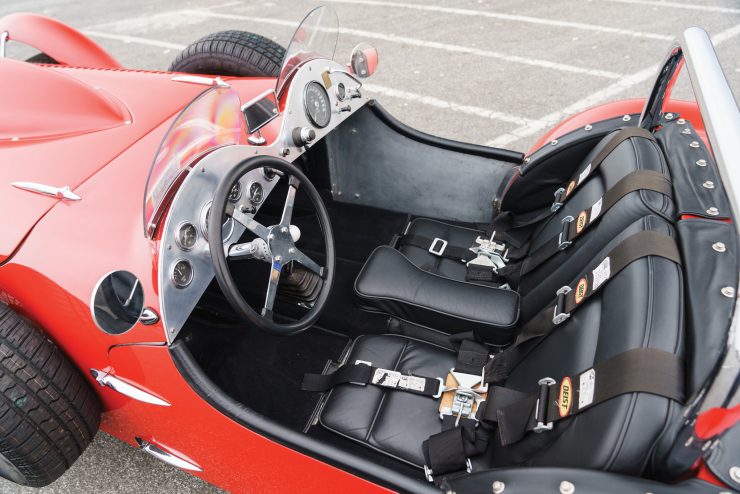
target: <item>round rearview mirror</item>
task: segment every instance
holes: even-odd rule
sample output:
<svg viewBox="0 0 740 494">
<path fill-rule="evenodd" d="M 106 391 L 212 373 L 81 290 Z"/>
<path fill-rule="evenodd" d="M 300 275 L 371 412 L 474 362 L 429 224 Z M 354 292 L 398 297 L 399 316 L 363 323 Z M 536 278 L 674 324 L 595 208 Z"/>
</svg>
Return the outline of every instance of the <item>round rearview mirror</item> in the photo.
<svg viewBox="0 0 740 494">
<path fill-rule="evenodd" d="M 363 79 L 372 76 L 377 68 L 379 58 L 377 49 L 368 43 L 362 42 L 355 47 L 351 54 L 350 67 L 353 74 L 357 77 Z"/>
<path fill-rule="evenodd" d="M 144 309 L 144 293 L 139 279 L 133 274 L 127 271 L 118 270 L 105 275 L 98 283 L 93 292 L 91 304 L 92 317 L 98 328 L 107 333 L 114 334 L 121 334 L 131 329 L 138 321 Z"/>
</svg>

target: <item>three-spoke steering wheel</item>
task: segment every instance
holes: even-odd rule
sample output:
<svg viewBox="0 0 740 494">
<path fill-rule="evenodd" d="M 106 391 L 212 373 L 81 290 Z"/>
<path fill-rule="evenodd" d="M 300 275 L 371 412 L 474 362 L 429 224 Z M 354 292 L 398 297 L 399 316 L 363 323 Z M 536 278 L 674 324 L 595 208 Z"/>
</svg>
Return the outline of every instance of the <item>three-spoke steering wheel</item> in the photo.
<svg viewBox="0 0 740 494">
<path fill-rule="evenodd" d="M 211 219 L 208 223 L 208 233 L 209 239 L 222 239 L 222 220 L 229 194 L 237 180 L 251 171 L 266 167 L 282 173 L 283 178 L 288 179 L 288 192 L 280 222 L 267 228 L 249 216 L 241 221 L 235 213 L 233 217 L 258 237 L 260 248 L 264 250 L 264 258 L 271 266 L 264 307 L 259 314 L 245 301 L 236 284 L 230 270 L 224 245 L 217 241 L 211 240 L 209 246 L 216 278 L 226 298 L 239 316 L 261 329 L 281 335 L 291 335 L 306 330 L 316 322 L 326 304 L 333 284 L 335 268 L 335 246 L 329 216 L 318 192 L 305 175 L 295 166 L 283 160 L 267 156 L 259 156 L 244 160 L 227 173 L 216 190 L 211 209 Z M 322 277 L 322 285 L 314 304 L 302 318 L 294 322 L 278 323 L 273 319 L 273 311 L 282 269 L 291 262 L 297 262 Z M 301 184 L 317 212 L 326 251 L 325 266 L 321 266 L 306 255 L 295 245 L 294 236 L 295 227 L 290 228 L 296 192 Z M 243 257 L 244 251 L 253 252 L 256 248 L 254 242 L 229 246 L 228 257 Z"/>
</svg>

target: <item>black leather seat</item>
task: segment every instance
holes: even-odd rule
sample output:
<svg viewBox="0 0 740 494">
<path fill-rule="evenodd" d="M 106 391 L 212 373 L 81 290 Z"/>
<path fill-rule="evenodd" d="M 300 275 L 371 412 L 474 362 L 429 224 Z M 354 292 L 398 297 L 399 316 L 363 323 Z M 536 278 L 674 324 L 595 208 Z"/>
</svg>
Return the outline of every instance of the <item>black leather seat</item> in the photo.
<svg viewBox="0 0 740 494">
<path fill-rule="evenodd" d="M 554 293 L 582 271 L 585 265 L 612 239 L 634 221 L 651 213 L 672 221 L 676 210 L 671 198 L 652 190 L 639 190 L 625 195 L 591 227 L 567 249 L 557 254 L 521 279 L 516 290 L 521 296 L 519 323 L 525 322 L 553 298 Z M 633 137 L 619 144 L 607 157 L 602 164 L 558 211 L 535 228 L 530 241 L 530 253 L 557 235 L 562 229 L 562 220 L 568 216 L 577 217 L 580 212 L 590 207 L 610 189 L 626 176 L 638 170 L 654 171 L 669 177 L 668 167 L 657 143 L 641 137 Z M 459 332 L 454 325 L 447 324 L 449 317 L 435 323 L 428 320 L 421 322 L 409 317 L 415 312 L 398 310 L 398 305 L 384 304 L 384 294 L 376 290 L 364 291 L 365 287 L 393 287 L 399 282 L 399 274 L 393 270 L 363 269 L 355 285 L 355 291 L 362 305 L 414 323 L 419 323 L 447 333 Z M 435 275 L 464 282 L 467 269 L 464 263 L 434 255 L 427 250 L 411 245 L 404 245 L 398 251 L 409 261 L 427 273 L 428 278 Z M 447 240 L 449 244 L 464 248 L 472 246 L 481 231 L 427 219 L 416 219 L 410 223 L 406 233 Z M 576 176 L 613 137 L 610 133 L 591 151 L 577 171 Z M 451 289 L 444 296 L 462 303 L 463 291 Z M 419 303 L 412 293 L 402 297 L 410 306 Z M 369 266 L 380 261 L 374 252 L 366 262 Z M 392 299 L 399 298 L 393 288 L 388 288 L 387 296 Z M 499 304 L 497 292 L 491 291 L 491 304 Z M 500 343 L 502 337 L 490 337 L 488 341 Z M 496 334 L 497 325 L 491 324 L 491 335 Z M 503 336 L 512 335 L 507 329 Z"/>
<path fill-rule="evenodd" d="M 683 348 L 682 274 L 678 265 L 664 258 L 648 257 L 635 261 L 623 270 L 528 355 L 513 371 L 506 383 L 507 387 L 529 392 L 536 391 L 538 380 L 544 377 L 558 378 L 576 373 L 629 349 L 644 347 L 661 349 L 681 355 Z M 620 396 L 555 425 L 554 430 L 540 434 L 529 434 L 520 442 L 503 448 L 495 439 L 486 452 L 473 460 L 474 468 L 511 465 L 580 467 L 640 475 L 646 467 L 649 454 L 658 455 L 672 443 L 672 427 L 680 423 L 681 407 L 666 398 L 640 393 L 633 393 Z M 320 418 L 321 424 L 332 431 L 418 467 L 423 466 L 422 441 L 441 430 L 437 400 L 409 393 L 383 390 L 377 387 L 342 384 L 333 389 Z M 357 339 L 347 361 L 364 360 L 376 366 L 422 375 L 444 377 L 455 363 L 455 352 L 401 336 L 365 336 Z M 584 268 L 593 268 L 605 254 L 626 237 L 647 229 L 674 235 L 672 226 L 656 216 L 646 216 L 632 223 L 606 245 Z"/>
<path fill-rule="evenodd" d="M 682 274 L 679 265 L 661 257 L 649 256 L 632 262 L 560 325 L 515 367 L 505 383 L 506 387 L 533 393 L 540 378 L 573 375 L 625 351 L 646 347 L 682 355 L 684 346 Z M 637 475 L 649 468 L 649 462 L 672 444 L 682 411 L 680 405 L 668 399 L 644 393 L 630 393 L 615 398 L 555 424 L 554 430 L 540 434 L 527 434 L 524 439 L 504 448 L 494 439 L 485 453 L 473 459 L 474 468 L 513 465 L 577 467 L 598 469 Z M 422 441 L 441 430 L 437 399 L 374 387 L 343 384 L 334 388 L 320 417 L 321 424 L 332 431 L 408 463 L 423 467 Z M 559 287 L 575 284 L 580 274 L 592 269 L 621 241 L 641 231 L 651 230 L 674 236 L 671 221 L 675 211 L 671 198 L 653 191 L 639 190 L 625 195 L 567 250 L 557 254 L 521 279 L 516 291 L 521 296 L 519 327 L 552 302 Z M 653 141 L 633 137 L 620 144 L 557 213 L 536 227 L 530 241 L 533 250 L 560 232 L 562 219 L 588 208 L 621 179 L 636 170 L 650 170 L 669 175 L 661 150 Z M 455 352 L 403 336 L 390 335 L 358 337 L 346 362 L 365 361 L 384 368 L 443 378 L 455 363 Z M 424 276 L 442 276 L 456 281 L 443 293 L 451 307 L 467 296 L 465 291 L 456 289 L 465 277 L 465 265 L 413 246 L 404 246 L 398 254 L 410 264 L 435 271 Z M 414 320 L 419 314 L 389 305 L 378 287 L 394 285 L 399 270 L 378 270 L 365 268 L 356 281 L 356 293 L 366 304 L 395 316 Z M 445 239 L 453 245 L 471 246 L 480 232 L 431 220 L 417 219 L 411 223 L 408 232 Z M 457 332 L 456 314 L 445 314 L 444 318 L 424 323 L 447 333 Z M 586 157 L 585 164 L 604 146 L 609 136 Z M 387 249 L 378 249 L 367 262 L 374 263 Z M 375 293 L 365 298 L 367 286 L 374 286 Z"/>
</svg>

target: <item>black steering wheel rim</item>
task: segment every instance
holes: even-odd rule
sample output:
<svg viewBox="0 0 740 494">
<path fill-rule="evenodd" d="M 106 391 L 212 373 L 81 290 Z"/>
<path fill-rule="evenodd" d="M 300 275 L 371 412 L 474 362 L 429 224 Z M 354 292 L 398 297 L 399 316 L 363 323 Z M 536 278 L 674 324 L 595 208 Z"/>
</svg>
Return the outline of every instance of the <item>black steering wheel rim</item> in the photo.
<svg viewBox="0 0 740 494">
<path fill-rule="evenodd" d="M 310 328 L 318 319 L 326 304 L 333 285 L 335 270 L 335 250 L 333 234 L 327 210 L 318 192 L 306 176 L 294 165 L 278 158 L 267 156 L 258 156 L 245 159 L 234 167 L 224 176 L 216 190 L 211 207 L 211 219 L 208 223 L 209 246 L 216 279 L 225 297 L 237 314 L 248 322 L 267 332 L 285 336 L 296 334 Z M 318 217 L 326 250 L 326 261 L 321 274 L 323 281 L 320 291 L 312 308 L 299 320 L 288 323 L 277 323 L 273 320 L 271 311 L 260 314 L 245 301 L 238 288 L 231 273 L 223 244 L 213 239 L 222 239 L 223 217 L 230 192 L 234 183 L 247 173 L 264 166 L 284 173 L 284 178 L 294 177 L 303 188 L 312 202 Z M 271 258 L 271 277 L 276 259 Z M 270 288 L 268 280 L 268 292 Z"/>
</svg>

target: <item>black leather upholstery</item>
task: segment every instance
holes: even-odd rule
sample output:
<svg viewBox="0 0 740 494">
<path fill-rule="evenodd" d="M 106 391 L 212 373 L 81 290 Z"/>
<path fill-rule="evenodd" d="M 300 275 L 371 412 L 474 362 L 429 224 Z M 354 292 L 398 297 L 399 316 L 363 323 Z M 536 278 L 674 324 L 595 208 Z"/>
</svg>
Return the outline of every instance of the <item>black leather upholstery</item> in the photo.
<svg viewBox="0 0 740 494">
<path fill-rule="evenodd" d="M 519 315 L 519 295 L 514 291 L 458 281 L 426 272 L 416 266 L 400 252 L 388 246 L 381 246 L 374 251 L 358 276 L 354 287 L 362 302 L 370 305 L 369 310 L 378 310 L 402 319 L 433 328 L 445 328 L 451 333 L 471 331 L 482 331 L 489 335 L 491 343 L 504 344 L 511 342 Z M 392 284 L 387 281 L 390 273 L 393 278 Z"/>
<path fill-rule="evenodd" d="M 580 371 L 629 349 L 643 347 L 658 348 L 679 354 L 683 352 L 682 278 L 680 267 L 666 259 L 649 257 L 635 261 L 615 277 L 535 349 L 513 372 L 506 386 L 525 391 L 535 391 L 540 378 L 548 376 L 555 378 Z M 504 448 L 494 439 L 485 454 L 474 459 L 474 468 L 510 465 L 555 466 L 589 468 L 636 474 L 643 472 L 647 457 L 659 441 L 672 441 L 671 426 L 680 423 L 681 407 L 665 398 L 644 394 L 623 395 L 555 425 L 555 430 L 541 434 L 529 434 L 520 442 Z M 334 389 L 321 416 L 323 426 L 347 437 L 419 467 L 423 462 L 421 443 L 441 428 L 436 400 L 408 393 L 382 390 L 376 387 L 345 384 Z M 347 362 L 366 360 L 375 365 L 431 377 L 443 377 L 454 364 L 455 354 L 451 351 L 400 336 L 365 336 L 355 342 Z M 593 268 L 608 251 L 629 235 L 648 229 L 673 235 L 674 229 L 660 218 L 649 216 L 636 221 L 606 245 L 585 268 Z"/>
<path fill-rule="evenodd" d="M 539 378 L 569 376 L 633 348 L 649 347 L 684 355 L 684 328 L 683 283 L 680 265 L 659 257 L 645 257 L 632 262 L 541 342 L 512 372 L 505 386 L 523 391 L 535 392 Z M 591 468 L 636 475 L 646 470 L 651 452 L 662 451 L 673 442 L 683 408 L 669 399 L 641 393 L 625 394 L 556 424 L 554 430 L 541 434 L 529 434 L 521 441 L 503 448 L 495 438 L 486 453 L 473 460 L 474 468 L 518 465 Z M 419 467 L 423 462 L 421 443 L 441 428 L 436 400 L 396 391 L 385 391 L 369 386 L 342 385 L 334 389 L 321 416 L 321 424 L 336 432 Z M 593 269 L 607 253 L 627 237 L 648 229 L 675 236 L 673 225 L 674 207 L 672 199 L 653 191 L 636 191 L 625 196 L 567 250 L 558 254 L 521 279 L 518 291 L 521 296 L 520 326 L 554 299 L 558 287 L 573 284 L 580 274 Z M 588 208 L 624 176 L 638 169 L 669 173 L 661 151 L 653 141 L 634 137 L 620 144 L 559 211 L 535 230 L 530 245 L 535 249 L 560 232 L 562 218 Z M 426 282 L 415 277 L 412 285 L 405 285 L 407 267 L 401 268 L 399 258 L 422 268 L 431 265 L 450 282 L 444 297 L 454 301 L 464 288 L 465 266 L 414 247 L 405 247 L 393 258 L 387 248 L 377 250 L 384 256 L 372 256 L 365 269 L 373 273 L 372 290 L 376 310 L 398 309 L 376 302 L 402 285 L 407 301 L 419 294 L 415 286 L 427 287 Z M 444 377 L 456 358 L 449 350 L 399 336 L 375 336 L 358 339 L 347 361 L 366 360 L 376 365 L 433 377 Z M 453 245 L 470 246 L 480 232 L 430 220 L 414 220 L 408 232 L 443 238 Z M 385 270 L 373 265 L 391 259 L 399 264 Z M 584 165 L 604 146 L 605 139 L 585 158 Z M 357 287 L 370 293 L 361 274 Z M 437 275 L 416 272 L 418 277 L 430 280 Z M 453 326 L 433 326 L 441 331 L 454 332 Z M 413 312 L 405 314 L 410 318 L 421 316 Z"/>
</svg>

